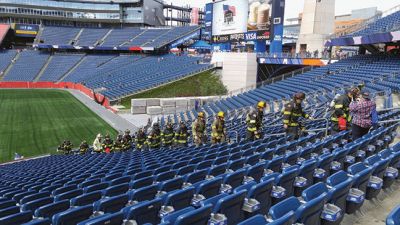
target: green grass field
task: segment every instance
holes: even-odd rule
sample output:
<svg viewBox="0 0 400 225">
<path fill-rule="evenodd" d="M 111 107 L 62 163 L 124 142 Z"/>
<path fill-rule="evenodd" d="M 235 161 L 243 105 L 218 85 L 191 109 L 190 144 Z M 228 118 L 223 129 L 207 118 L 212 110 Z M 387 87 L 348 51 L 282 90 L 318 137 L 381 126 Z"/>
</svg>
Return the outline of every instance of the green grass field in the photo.
<svg viewBox="0 0 400 225">
<path fill-rule="evenodd" d="M 222 95 L 226 94 L 227 90 L 220 79 L 218 75 L 215 74 L 215 71 L 207 71 L 197 75 L 184 79 L 153 89 L 140 93 L 124 98 L 121 103 L 124 106 L 129 109 L 131 106 L 131 99 L 136 98 L 159 98 L 182 97 L 203 96 Z"/>
<path fill-rule="evenodd" d="M 103 134 L 108 133 L 114 137 L 117 133 L 113 128 L 68 92 L 60 90 L 38 90 L 26 89 L 0 90 L 0 162 L 4 162 L 13 159 L 15 151 L 26 157 L 56 152 L 56 147 L 65 139 L 71 140 L 75 147 L 79 146 L 80 142 L 85 139 L 91 144 L 97 133 L 101 132 Z"/>
</svg>

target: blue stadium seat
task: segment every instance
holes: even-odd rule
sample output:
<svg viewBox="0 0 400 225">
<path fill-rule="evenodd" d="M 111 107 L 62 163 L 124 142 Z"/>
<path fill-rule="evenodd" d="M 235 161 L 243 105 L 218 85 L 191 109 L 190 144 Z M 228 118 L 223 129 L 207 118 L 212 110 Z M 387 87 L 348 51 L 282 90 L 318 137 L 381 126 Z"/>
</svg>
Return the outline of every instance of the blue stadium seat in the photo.
<svg viewBox="0 0 400 225">
<path fill-rule="evenodd" d="M 400 223 L 400 205 L 399 205 L 393 209 L 389 214 L 386 219 L 386 225 L 399 225 Z"/>
<path fill-rule="evenodd" d="M 82 221 L 86 220 L 92 215 L 93 211 L 93 206 L 87 205 L 89 206 L 83 206 L 72 208 L 68 210 L 55 214 L 52 218 L 52 224 L 55 225 L 71 225 L 76 224 Z"/>
<path fill-rule="evenodd" d="M 25 225 L 51 225 L 51 220 L 46 218 L 47 219 L 34 219 L 29 222 L 22 224 Z"/>
<path fill-rule="evenodd" d="M 135 201 L 139 202 L 149 200 L 153 200 L 156 195 L 158 191 L 159 187 L 158 183 L 147 187 L 145 187 L 130 191 L 129 194 L 129 198 L 131 201 Z"/>
<path fill-rule="evenodd" d="M 49 218 L 53 218 L 51 217 L 56 214 L 64 211 L 70 208 L 70 201 L 68 200 L 63 200 L 65 201 L 61 201 L 54 203 L 48 204 L 40 207 L 34 212 L 35 217 Z"/>
<path fill-rule="evenodd" d="M 123 212 L 115 212 L 117 213 L 110 214 L 106 214 L 89 219 L 78 223 L 78 225 L 103 225 L 118 224 L 122 224 L 124 219 L 124 215 Z"/>
<path fill-rule="evenodd" d="M 102 190 L 106 189 L 109 185 L 109 183 L 100 183 L 96 184 L 90 185 L 86 187 L 83 189 L 84 193 L 89 193 L 95 191 Z"/>
<path fill-rule="evenodd" d="M 262 164 L 258 164 L 253 166 L 252 166 L 247 169 L 247 176 L 249 176 L 253 178 L 256 182 L 259 182 L 262 177 L 263 177 L 264 173 L 264 166 Z"/>
<path fill-rule="evenodd" d="M 332 187 L 333 187 L 330 191 L 330 197 L 329 202 L 336 205 L 344 211 L 346 211 L 346 199 L 349 193 L 350 188 L 352 187 L 353 181 L 345 172 L 341 171 L 340 171 L 328 177 L 328 178 L 326 183 Z"/>
<path fill-rule="evenodd" d="M 125 184 L 120 184 L 113 186 L 111 186 L 103 190 L 103 196 L 107 196 L 110 197 L 118 195 L 125 193 L 129 190 L 129 183 L 123 183 Z"/>
<path fill-rule="evenodd" d="M 187 207 L 173 212 L 162 217 L 160 225 L 173 225 L 177 219 L 179 217 L 184 214 L 192 211 L 196 209 L 192 207 Z"/>
<path fill-rule="evenodd" d="M 26 223 L 32 220 L 32 212 L 30 211 L 27 211 L 15 214 L 14 214 L 0 218 L 0 224 L 3 225 L 13 225 Z"/>
<path fill-rule="evenodd" d="M 194 187 L 190 187 L 185 189 L 172 192 L 173 193 L 168 193 L 165 199 L 164 204 L 164 205 L 168 206 L 172 206 L 175 210 L 179 210 L 187 207 L 190 206 L 191 202 L 192 199 L 195 193 L 195 191 Z"/>
<path fill-rule="evenodd" d="M 181 189 L 184 182 L 184 179 L 181 177 L 177 177 L 163 182 L 160 185 L 159 190 L 161 191 L 168 192 L 176 190 Z"/>
<path fill-rule="evenodd" d="M 246 171 L 243 169 L 242 169 L 226 175 L 223 181 L 224 184 L 230 185 L 231 189 L 233 189 L 239 186 L 243 183 L 244 178 L 246 174 Z"/>
<path fill-rule="evenodd" d="M 370 179 L 372 175 L 373 171 L 373 167 L 368 167 L 364 164 L 360 162 L 349 166 L 348 171 L 352 176 L 353 174 L 353 187 L 358 189 L 362 191 L 366 194 L 366 199 L 370 200 L 370 199 L 374 198 L 378 195 L 380 191 L 382 186 L 382 182 L 374 183 L 370 183 Z"/>
<path fill-rule="evenodd" d="M 35 211 L 36 209 L 40 207 L 54 202 L 54 198 L 52 197 L 45 197 L 43 198 L 34 200 L 26 203 L 21 206 L 21 210 L 24 211 Z"/>
<path fill-rule="evenodd" d="M 123 209 L 124 215 L 126 220 L 132 220 L 136 221 L 137 224 L 143 224 L 147 223 L 154 224 L 158 224 L 160 221 L 159 214 L 160 208 L 161 210 L 162 201 L 159 199 L 149 201 L 145 201 L 135 205 L 126 207 Z"/>
<path fill-rule="evenodd" d="M 71 199 L 75 197 L 83 194 L 83 190 L 81 189 L 75 189 L 77 190 L 73 190 L 66 192 L 63 193 L 55 196 L 54 198 L 56 202 L 59 201 L 64 200 L 68 199 L 67 200 Z"/>
<path fill-rule="evenodd" d="M 303 204 L 295 197 L 290 197 L 275 205 L 271 207 L 270 211 L 270 215 L 271 215 L 273 219 L 278 219 L 291 211 L 295 212 L 296 220 L 300 223 L 307 225 L 316 225 L 320 224 L 320 218 L 327 196 L 326 192 L 318 197 L 307 202 Z"/>
<path fill-rule="evenodd" d="M 153 177 L 147 177 L 143 178 L 139 178 L 141 179 L 131 181 L 129 185 L 131 189 L 137 189 L 145 187 L 150 185 L 153 184 L 154 180 Z"/>
<path fill-rule="evenodd" d="M 208 169 L 204 169 L 202 170 L 196 171 L 187 175 L 185 179 L 185 182 L 193 184 L 197 183 L 203 180 L 204 180 L 208 173 Z"/>
<path fill-rule="evenodd" d="M 0 210 L 0 218 L 3 217 L 18 213 L 20 212 L 20 207 L 18 206 L 9 206 L 11 207 L 5 208 Z"/>
<path fill-rule="evenodd" d="M 12 206 L 15 206 L 17 202 L 14 200 L 5 200 L 7 201 L 0 202 L 0 209 L 4 209 Z"/>
<path fill-rule="evenodd" d="M 94 206 L 94 211 L 99 212 L 109 213 L 113 213 L 118 211 L 124 207 L 128 202 L 129 201 L 129 197 L 128 194 L 123 194 L 121 195 L 115 196 L 108 198 L 106 198 L 99 200 L 93 204 Z"/>
<path fill-rule="evenodd" d="M 200 194 L 204 196 L 205 198 L 209 198 L 214 196 L 218 194 L 222 183 L 222 178 L 216 178 L 211 180 L 200 182 L 196 185 L 194 186 L 197 186 L 196 190 L 196 194 Z"/>
<path fill-rule="evenodd" d="M 191 211 L 179 216 L 176 220 L 174 224 L 175 225 L 185 225 L 189 224 L 194 225 L 198 225 L 207 224 L 209 220 L 212 211 L 212 207 L 211 205 L 207 205 L 195 210 Z"/>
<path fill-rule="evenodd" d="M 227 218 L 227 224 L 229 225 L 233 225 L 238 223 L 242 221 L 244 217 L 242 212 L 242 208 L 244 203 L 244 199 L 246 196 L 246 191 L 240 191 L 240 192 L 232 194 L 223 198 L 219 200 L 215 206 L 214 205 L 213 213 L 217 213 L 225 215 Z"/>
<path fill-rule="evenodd" d="M 96 201 L 102 198 L 102 192 L 100 191 L 95 191 L 93 192 L 92 192 L 80 195 L 80 196 L 75 197 L 71 199 L 71 205 L 74 206 L 81 206 L 90 205 L 94 203 Z"/>
</svg>

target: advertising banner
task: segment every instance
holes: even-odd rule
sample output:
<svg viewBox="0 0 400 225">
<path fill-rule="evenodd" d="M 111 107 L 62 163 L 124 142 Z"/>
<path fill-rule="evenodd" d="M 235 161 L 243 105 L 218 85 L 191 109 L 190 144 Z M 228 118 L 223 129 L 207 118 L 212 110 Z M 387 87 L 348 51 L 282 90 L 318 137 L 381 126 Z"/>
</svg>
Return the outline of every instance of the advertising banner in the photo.
<svg viewBox="0 0 400 225">
<path fill-rule="evenodd" d="M 191 13 L 191 25 L 199 25 L 199 8 L 193 7 Z"/>
</svg>

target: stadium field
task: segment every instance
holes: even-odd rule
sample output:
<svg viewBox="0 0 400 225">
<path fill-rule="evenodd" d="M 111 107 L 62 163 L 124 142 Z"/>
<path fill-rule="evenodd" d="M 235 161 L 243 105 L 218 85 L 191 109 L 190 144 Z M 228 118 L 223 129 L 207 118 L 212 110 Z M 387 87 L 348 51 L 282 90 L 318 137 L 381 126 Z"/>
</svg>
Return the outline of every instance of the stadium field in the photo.
<svg viewBox="0 0 400 225">
<path fill-rule="evenodd" d="M 66 91 L 59 90 L 3 89 L 0 93 L 0 162 L 12 160 L 15 152 L 26 157 L 41 155 L 49 153 L 56 153 L 56 148 L 64 139 L 68 139 L 73 143 L 74 147 L 78 147 L 83 138 L 91 144 L 97 133 L 101 132 L 103 135 L 108 133 L 114 137 L 117 132 L 103 120 L 83 104 Z"/>
</svg>

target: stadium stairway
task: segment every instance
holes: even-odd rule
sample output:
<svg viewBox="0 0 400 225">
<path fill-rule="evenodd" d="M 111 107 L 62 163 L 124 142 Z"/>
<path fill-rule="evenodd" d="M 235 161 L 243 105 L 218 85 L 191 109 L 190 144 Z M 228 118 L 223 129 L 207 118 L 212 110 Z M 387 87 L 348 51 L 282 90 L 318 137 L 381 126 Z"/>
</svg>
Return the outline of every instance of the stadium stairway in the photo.
<svg viewBox="0 0 400 225">
<path fill-rule="evenodd" d="M 41 77 L 48 67 L 54 57 L 54 55 L 50 55 L 47 60 L 46 62 L 41 69 L 37 75 L 33 80 L 35 82 L 39 81 Z"/>
</svg>

